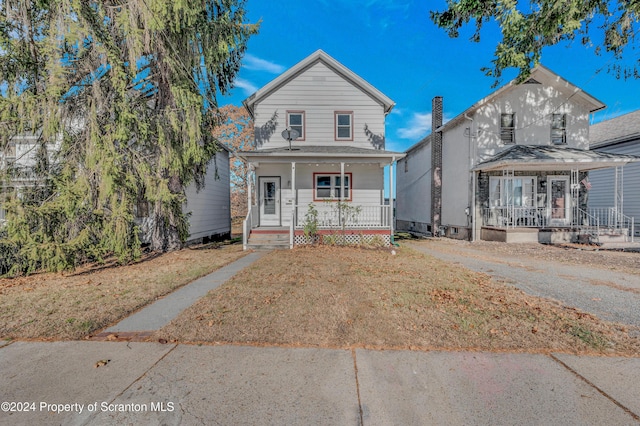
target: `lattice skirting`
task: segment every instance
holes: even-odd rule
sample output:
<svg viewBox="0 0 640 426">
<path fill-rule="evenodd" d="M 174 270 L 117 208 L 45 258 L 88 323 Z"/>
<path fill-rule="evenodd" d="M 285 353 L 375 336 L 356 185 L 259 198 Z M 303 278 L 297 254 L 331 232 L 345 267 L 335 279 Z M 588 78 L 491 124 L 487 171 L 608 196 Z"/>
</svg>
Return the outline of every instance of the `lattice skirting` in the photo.
<svg viewBox="0 0 640 426">
<path fill-rule="evenodd" d="M 391 239 L 389 234 L 367 234 L 365 230 L 361 233 L 355 234 L 346 234 L 344 235 L 339 233 L 333 234 L 327 234 L 319 235 L 318 237 L 323 244 L 336 245 L 364 245 L 387 246 L 391 245 Z M 294 245 L 304 245 L 312 243 L 304 234 L 296 234 L 294 238 Z"/>
</svg>

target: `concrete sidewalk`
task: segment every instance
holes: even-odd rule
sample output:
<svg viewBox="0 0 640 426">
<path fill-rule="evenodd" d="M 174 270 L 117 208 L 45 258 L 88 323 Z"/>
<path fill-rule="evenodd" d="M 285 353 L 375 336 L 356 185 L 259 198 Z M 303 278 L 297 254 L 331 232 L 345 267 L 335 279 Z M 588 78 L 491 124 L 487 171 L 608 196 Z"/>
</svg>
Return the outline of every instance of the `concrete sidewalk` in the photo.
<svg viewBox="0 0 640 426">
<path fill-rule="evenodd" d="M 1 425 L 110 425 L 114 424 L 335 425 L 514 425 L 640 425 L 640 358 L 581 357 L 558 354 L 553 355 L 470 352 L 437 352 L 346 350 L 268 347 L 164 345 L 156 343 L 108 342 L 15 342 L 0 348 L 0 401 L 16 404 L 3 404 L 0 419 Z M 105 366 L 94 367 L 101 360 L 108 361 Z"/>
<path fill-rule="evenodd" d="M 108 334 L 122 332 L 130 333 L 134 332 L 153 331 L 160 329 L 210 291 L 218 287 L 243 269 L 247 267 L 263 256 L 268 251 L 255 251 L 219 269 L 184 286 L 149 305 L 115 325 L 108 328 L 99 334 Z"/>
</svg>

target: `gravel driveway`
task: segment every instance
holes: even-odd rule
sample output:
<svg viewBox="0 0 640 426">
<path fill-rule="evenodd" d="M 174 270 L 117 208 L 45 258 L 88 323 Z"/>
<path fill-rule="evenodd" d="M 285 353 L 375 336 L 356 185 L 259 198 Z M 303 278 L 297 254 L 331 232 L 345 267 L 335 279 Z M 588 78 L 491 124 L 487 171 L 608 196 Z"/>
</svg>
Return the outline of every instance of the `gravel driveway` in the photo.
<svg viewBox="0 0 640 426">
<path fill-rule="evenodd" d="M 430 239 L 404 242 L 404 245 L 448 262 L 491 275 L 495 279 L 514 286 L 531 295 L 555 300 L 568 307 L 573 307 L 595 315 L 602 319 L 640 327 L 640 253 L 631 253 L 577 250 L 537 244 L 512 244 L 485 242 L 471 242 L 443 239 Z"/>
</svg>

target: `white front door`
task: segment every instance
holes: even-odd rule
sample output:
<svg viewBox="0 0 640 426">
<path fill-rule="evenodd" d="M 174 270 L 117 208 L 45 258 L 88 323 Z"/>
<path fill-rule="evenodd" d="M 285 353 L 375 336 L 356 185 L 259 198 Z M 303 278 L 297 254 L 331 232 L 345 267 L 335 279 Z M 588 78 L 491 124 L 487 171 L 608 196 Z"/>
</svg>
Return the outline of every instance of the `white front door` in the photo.
<svg viewBox="0 0 640 426">
<path fill-rule="evenodd" d="M 547 184 L 548 191 L 549 213 L 549 224 L 557 226 L 568 226 L 571 222 L 571 211 L 570 207 L 571 201 L 569 194 L 569 176 L 559 176 L 553 177 L 549 176 Z"/>
<path fill-rule="evenodd" d="M 280 177 L 260 177 L 259 180 L 260 202 L 260 226 L 281 226 L 280 209 Z"/>
</svg>

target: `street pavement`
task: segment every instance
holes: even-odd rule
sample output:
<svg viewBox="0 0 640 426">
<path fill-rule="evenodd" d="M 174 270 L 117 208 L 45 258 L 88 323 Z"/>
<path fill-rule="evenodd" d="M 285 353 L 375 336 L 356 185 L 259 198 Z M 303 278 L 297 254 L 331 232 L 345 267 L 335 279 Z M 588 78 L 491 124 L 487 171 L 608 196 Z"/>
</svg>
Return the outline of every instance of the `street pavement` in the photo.
<svg viewBox="0 0 640 426">
<path fill-rule="evenodd" d="M 614 425 L 640 425 L 640 358 L 601 357 L 552 354 L 380 350 L 171 344 L 123 341 L 62 341 L 58 342 L 4 341 L 0 343 L 0 425 L 199 425 Z M 216 287 L 259 257 L 260 253 L 242 259 L 164 298 L 109 330 L 113 333 L 151 331 L 164 325 L 210 289 Z"/>
</svg>

